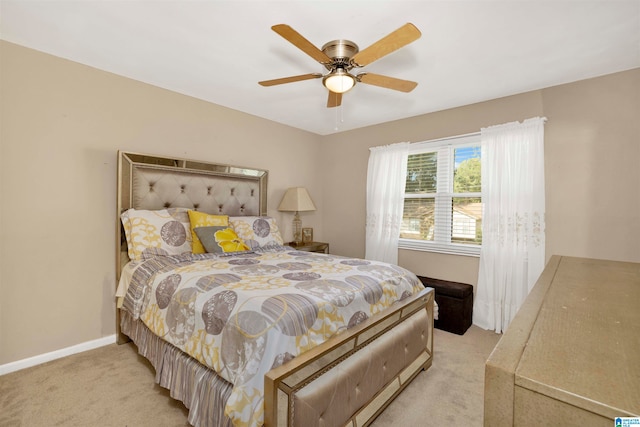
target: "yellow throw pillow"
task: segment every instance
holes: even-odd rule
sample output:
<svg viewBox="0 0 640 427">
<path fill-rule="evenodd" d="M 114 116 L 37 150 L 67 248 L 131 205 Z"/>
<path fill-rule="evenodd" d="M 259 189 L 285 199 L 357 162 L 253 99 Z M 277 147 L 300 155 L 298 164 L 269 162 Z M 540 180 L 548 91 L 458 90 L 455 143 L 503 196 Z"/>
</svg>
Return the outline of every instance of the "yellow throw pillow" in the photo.
<svg viewBox="0 0 640 427">
<path fill-rule="evenodd" d="M 228 226 L 229 224 L 227 215 L 213 215 L 197 211 L 189 210 L 188 213 L 190 221 L 191 234 L 192 238 L 192 253 L 196 254 L 207 253 L 202 243 L 194 230 L 196 227 L 215 226 Z"/>
</svg>

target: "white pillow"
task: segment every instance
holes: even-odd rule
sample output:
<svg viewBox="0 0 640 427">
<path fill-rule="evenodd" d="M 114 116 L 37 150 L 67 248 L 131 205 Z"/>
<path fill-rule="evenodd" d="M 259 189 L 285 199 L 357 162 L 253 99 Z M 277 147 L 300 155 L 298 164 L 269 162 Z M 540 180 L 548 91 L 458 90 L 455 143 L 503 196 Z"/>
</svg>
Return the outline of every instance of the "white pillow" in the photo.
<svg viewBox="0 0 640 427">
<path fill-rule="evenodd" d="M 159 210 L 137 210 L 132 208 L 122 213 L 121 217 L 128 247 L 128 252 L 130 260 L 141 260 L 157 256 L 178 255 L 192 250 L 192 242 L 188 210 L 183 208 L 170 208 Z"/>
</svg>

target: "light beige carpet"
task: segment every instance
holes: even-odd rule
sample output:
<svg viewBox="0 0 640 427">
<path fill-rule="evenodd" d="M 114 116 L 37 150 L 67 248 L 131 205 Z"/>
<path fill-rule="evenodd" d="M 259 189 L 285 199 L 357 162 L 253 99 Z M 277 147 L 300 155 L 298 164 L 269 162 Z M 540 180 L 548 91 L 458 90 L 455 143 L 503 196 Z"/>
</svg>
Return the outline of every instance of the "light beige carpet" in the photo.
<svg viewBox="0 0 640 427">
<path fill-rule="evenodd" d="M 187 411 L 181 403 L 170 398 L 168 392 L 154 383 L 154 370 L 145 359 L 138 355 L 136 347 L 131 343 L 120 346 L 114 344 L 6 375 L 0 377 L 0 427 L 94 426 L 163 427 L 187 426 Z M 435 329 L 434 335 L 435 354 L 432 367 L 428 371 L 420 373 L 400 396 L 373 423 L 373 427 L 403 426 L 482 426 L 484 363 L 501 336 L 472 326 L 462 337 Z"/>
<path fill-rule="evenodd" d="M 471 326 L 463 336 L 453 334 L 434 329 L 434 357 L 432 366 L 427 371 L 421 372 L 374 422 L 372 427 L 411 426 L 431 426 L 438 427 L 445 426 L 458 427 L 483 426 L 484 372 L 484 364 L 502 335 Z"/>
</svg>

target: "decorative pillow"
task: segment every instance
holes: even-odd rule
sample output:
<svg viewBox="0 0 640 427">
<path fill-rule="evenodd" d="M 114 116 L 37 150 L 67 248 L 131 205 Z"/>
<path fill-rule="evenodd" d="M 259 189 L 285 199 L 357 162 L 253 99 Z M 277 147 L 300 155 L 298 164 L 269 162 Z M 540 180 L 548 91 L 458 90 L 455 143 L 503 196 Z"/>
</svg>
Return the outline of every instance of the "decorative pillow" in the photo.
<svg viewBox="0 0 640 427">
<path fill-rule="evenodd" d="M 187 209 L 181 208 L 169 208 L 160 210 L 142 210 L 130 209 L 120 214 L 128 247 L 128 252 L 130 260 L 140 260 L 158 256 L 177 255 L 191 251 L 191 237 Z"/>
<path fill-rule="evenodd" d="M 229 224 L 229 217 L 225 215 L 213 215 L 192 210 L 188 210 L 190 224 L 192 243 L 192 253 L 196 254 L 205 253 L 206 251 L 197 234 L 194 228 L 209 226 L 223 226 L 227 227 Z"/>
<path fill-rule="evenodd" d="M 250 249 L 237 235 L 233 229 L 228 226 L 206 226 L 204 227 L 196 227 L 194 230 L 202 244 L 208 253 L 221 253 L 247 251 Z"/>
<path fill-rule="evenodd" d="M 268 216 L 234 216 L 229 218 L 229 222 L 235 231 L 242 240 L 253 249 L 277 245 L 283 245 L 284 242 L 281 235 L 275 219 Z"/>
</svg>

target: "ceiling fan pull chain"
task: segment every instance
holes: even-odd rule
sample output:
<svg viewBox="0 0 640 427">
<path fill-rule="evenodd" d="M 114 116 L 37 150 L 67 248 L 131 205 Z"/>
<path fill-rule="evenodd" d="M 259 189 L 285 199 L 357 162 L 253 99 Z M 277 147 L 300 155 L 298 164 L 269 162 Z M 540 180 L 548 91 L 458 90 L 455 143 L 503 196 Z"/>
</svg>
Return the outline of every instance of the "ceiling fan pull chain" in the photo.
<svg viewBox="0 0 640 427">
<path fill-rule="evenodd" d="M 335 110 L 336 110 L 336 119 L 335 123 L 336 123 L 334 130 L 337 131 L 339 130 L 339 123 L 344 123 L 343 111 L 343 107 L 341 103 Z"/>
</svg>

